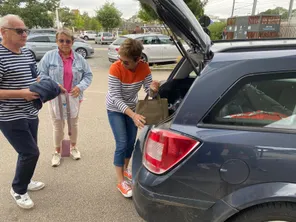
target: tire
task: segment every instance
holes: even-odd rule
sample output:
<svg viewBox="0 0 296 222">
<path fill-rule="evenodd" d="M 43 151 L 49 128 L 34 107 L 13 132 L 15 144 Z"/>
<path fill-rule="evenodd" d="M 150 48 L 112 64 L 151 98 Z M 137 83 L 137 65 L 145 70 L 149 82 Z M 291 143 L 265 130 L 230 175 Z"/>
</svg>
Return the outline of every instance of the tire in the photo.
<svg viewBox="0 0 296 222">
<path fill-rule="evenodd" d="M 244 210 L 236 215 L 232 218 L 226 221 L 229 222 L 296 222 L 296 204 L 287 202 L 275 202 L 273 203 L 268 203 L 252 207 L 249 209 Z"/>
<path fill-rule="evenodd" d="M 75 50 L 77 51 L 76 52 L 82 56 L 84 58 L 88 57 L 87 56 L 87 51 L 83 48 L 79 48 Z"/>
<path fill-rule="evenodd" d="M 84 40 L 87 40 L 85 41 L 89 40 L 88 36 L 86 36 L 85 35 Z"/>
<path fill-rule="evenodd" d="M 148 63 L 148 59 L 146 55 L 143 53 L 141 57 L 141 58 L 143 61 Z"/>
</svg>

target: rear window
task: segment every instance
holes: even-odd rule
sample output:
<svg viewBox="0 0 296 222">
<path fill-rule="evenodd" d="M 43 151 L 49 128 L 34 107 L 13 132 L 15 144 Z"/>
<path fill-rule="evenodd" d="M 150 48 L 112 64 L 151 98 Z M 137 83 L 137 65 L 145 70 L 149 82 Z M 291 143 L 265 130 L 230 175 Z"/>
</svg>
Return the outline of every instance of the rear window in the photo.
<svg viewBox="0 0 296 222">
<path fill-rule="evenodd" d="M 126 37 L 121 37 L 119 38 L 113 42 L 113 45 L 121 45 L 126 39 Z"/>
<path fill-rule="evenodd" d="M 106 37 L 112 37 L 112 34 L 110 33 L 103 33 L 103 36 Z"/>
</svg>

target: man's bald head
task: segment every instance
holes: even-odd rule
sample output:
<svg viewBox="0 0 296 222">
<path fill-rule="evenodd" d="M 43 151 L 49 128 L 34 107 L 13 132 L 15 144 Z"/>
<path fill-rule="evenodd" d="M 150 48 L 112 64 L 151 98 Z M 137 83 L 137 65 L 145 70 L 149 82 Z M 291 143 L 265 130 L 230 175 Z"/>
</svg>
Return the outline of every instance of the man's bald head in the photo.
<svg viewBox="0 0 296 222">
<path fill-rule="evenodd" d="M 0 26 L 1 32 L 3 39 L 2 44 L 7 46 L 18 48 L 25 46 L 27 38 L 28 32 L 28 30 L 24 23 L 24 22 L 20 17 L 16 15 L 8 14 L 0 19 Z"/>
<path fill-rule="evenodd" d="M 0 28 L 5 27 L 13 28 L 16 22 L 17 23 L 24 23 L 24 21 L 17 15 L 7 14 L 9 15 L 6 15 L 0 19 Z"/>
</svg>

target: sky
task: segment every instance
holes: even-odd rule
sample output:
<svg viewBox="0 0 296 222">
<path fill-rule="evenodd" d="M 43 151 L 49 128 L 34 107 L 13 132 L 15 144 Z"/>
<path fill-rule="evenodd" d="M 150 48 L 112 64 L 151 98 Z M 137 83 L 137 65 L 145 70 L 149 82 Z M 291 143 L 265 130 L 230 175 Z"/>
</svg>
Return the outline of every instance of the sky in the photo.
<svg viewBox="0 0 296 222">
<path fill-rule="evenodd" d="M 66 6 L 72 9 L 79 9 L 81 13 L 88 12 L 92 17 L 95 13 L 94 10 L 100 8 L 107 0 L 100 0 L 102 1 L 94 0 L 61 0 L 61 7 Z M 233 0 L 209 0 L 209 1 L 205 9 L 205 14 L 213 16 L 218 16 L 222 18 L 226 18 L 230 17 L 232 9 Z M 123 18 L 127 19 L 131 17 L 136 14 L 139 10 L 139 4 L 137 0 L 111 0 L 108 2 L 114 2 L 115 6 L 123 13 Z M 256 12 L 261 12 L 266 10 L 270 8 L 274 8 L 280 6 L 288 9 L 290 0 L 281 0 L 281 4 L 279 0 L 257 0 L 257 8 Z M 253 0 L 235 0 L 236 4 L 235 3 L 235 8 L 234 15 L 246 15 L 251 13 L 252 11 Z M 295 3 L 293 8 L 296 8 L 296 3 Z"/>
</svg>

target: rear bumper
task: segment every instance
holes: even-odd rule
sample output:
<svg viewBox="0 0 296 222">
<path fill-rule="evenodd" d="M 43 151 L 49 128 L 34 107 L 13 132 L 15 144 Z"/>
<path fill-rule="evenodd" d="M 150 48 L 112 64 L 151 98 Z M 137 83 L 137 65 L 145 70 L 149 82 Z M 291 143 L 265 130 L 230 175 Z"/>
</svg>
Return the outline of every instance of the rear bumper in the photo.
<svg viewBox="0 0 296 222">
<path fill-rule="evenodd" d="M 181 221 L 194 222 L 198 221 L 203 222 L 224 222 L 228 219 L 233 215 L 239 212 L 223 201 L 219 200 L 212 207 L 206 208 L 199 208 L 182 204 L 181 205 L 179 201 L 175 201 L 175 198 L 163 195 L 156 194 L 146 189 L 137 182 L 133 186 L 133 199 L 134 205 L 139 215 L 145 220 L 149 222 L 156 222 L 163 221 L 161 222 Z"/>
<path fill-rule="evenodd" d="M 116 54 L 108 52 L 108 58 L 110 62 L 114 62 L 118 60 L 118 54 Z"/>
</svg>

